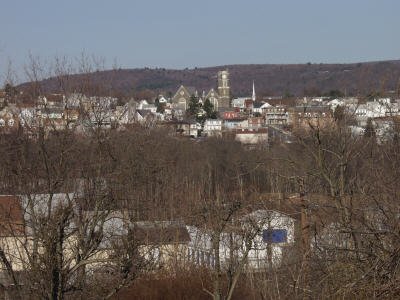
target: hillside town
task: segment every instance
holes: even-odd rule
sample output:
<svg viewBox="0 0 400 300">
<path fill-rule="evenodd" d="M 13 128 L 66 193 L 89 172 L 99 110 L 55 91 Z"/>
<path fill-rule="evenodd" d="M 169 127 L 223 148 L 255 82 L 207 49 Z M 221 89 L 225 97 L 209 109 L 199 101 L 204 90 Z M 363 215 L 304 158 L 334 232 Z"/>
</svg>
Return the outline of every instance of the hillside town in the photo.
<svg viewBox="0 0 400 300">
<path fill-rule="evenodd" d="M 301 130 L 306 130 L 312 125 L 332 127 L 335 118 L 343 112 L 353 119 L 351 130 L 356 135 L 364 135 L 366 126 L 373 127 L 379 141 L 392 136 L 394 123 L 400 113 L 400 99 L 394 98 L 370 97 L 369 99 L 353 97 L 334 97 L 338 95 L 319 97 L 301 97 L 288 100 L 282 97 L 258 97 L 255 88 L 256 82 L 249 89 L 249 97 L 230 98 L 229 71 L 219 71 L 217 77 L 216 88 L 211 87 L 209 91 L 199 91 L 192 87 L 180 86 L 174 95 L 169 98 L 161 94 L 151 99 L 125 99 L 125 101 L 114 97 L 89 96 L 81 93 L 39 95 L 35 100 L 23 104 L 24 93 L 12 91 L 11 85 L 0 92 L 0 129 L 5 132 L 22 129 L 34 137 L 40 132 L 48 133 L 54 130 L 73 129 L 79 134 L 87 134 L 91 128 L 100 128 L 104 129 L 117 128 L 121 129 L 136 124 L 148 127 L 159 127 L 168 128 L 171 134 L 197 139 L 213 136 L 234 135 L 236 140 L 248 145 L 266 145 L 277 140 L 290 142 L 292 133 Z"/>
</svg>

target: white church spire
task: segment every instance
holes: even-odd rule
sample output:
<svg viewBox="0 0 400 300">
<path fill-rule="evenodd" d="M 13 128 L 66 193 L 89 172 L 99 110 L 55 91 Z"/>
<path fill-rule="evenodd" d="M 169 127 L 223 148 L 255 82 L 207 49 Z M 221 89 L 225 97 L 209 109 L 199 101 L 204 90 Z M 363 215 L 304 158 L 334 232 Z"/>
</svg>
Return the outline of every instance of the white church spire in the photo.
<svg viewBox="0 0 400 300">
<path fill-rule="evenodd" d="M 252 89 L 253 87 L 252 94 L 252 100 L 255 101 L 256 100 L 256 96 L 255 89 L 254 81 L 253 79 L 253 84 Z"/>
</svg>

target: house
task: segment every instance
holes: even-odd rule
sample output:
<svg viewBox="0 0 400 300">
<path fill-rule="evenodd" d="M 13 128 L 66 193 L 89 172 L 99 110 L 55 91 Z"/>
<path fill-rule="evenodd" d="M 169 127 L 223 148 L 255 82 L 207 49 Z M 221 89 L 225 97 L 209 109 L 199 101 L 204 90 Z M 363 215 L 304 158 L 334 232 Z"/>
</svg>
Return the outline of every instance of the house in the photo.
<svg viewBox="0 0 400 300">
<path fill-rule="evenodd" d="M 182 121 L 174 122 L 174 123 L 176 127 L 176 132 L 181 135 L 184 136 L 193 137 L 197 137 L 198 135 L 199 129 L 202 127 L 196 121 L 192 120 L 188 121 Z"/>
<path fill-rule="evenodd" d="M 270 106 L 272 105 L 266 105 L 262 107 L 262 113 L 265 117 L 265 121 L 266 125 L 287 125 L 289 122 L 289 115 L 286 106 L 282 105 Z"/>
<path fill-rule="evenodd" d="M 331 110 L 334 111 L 335 111 L 335 109 L 339 106 L 344 106 L 345 104 L 345 102 L 341 99 L 332 99 L 334 100 L 330 100 L 327 104 L 329 107 L 330 105 Z"/>
<path fill-rule="evenodd" d="M 268 141 L 268 132 L 267 128 L 263 128 L 261 129 L 239 129 L 235 131 L 235 140 L 247 145 L 258 145 L 258 144 L 262 145 L 262 144 L 266 145 Z"/>
<path fill-rule="evenodd" d="M 84 106 L 83 105 L 83 104 L 87 98 L 85 95 L 78 93 L 72 93 L 64 98 L 64 100 L 65 108 L 72 109 L 77 109 Z"/>
<path fill-rule="evenodd" d="M 18 276 L 20 272 L 24 270 L 24 263 L 27 258 L 24 252 L 24 247 L 29 245 L 25 239 L 26 234 L 24 225 L 23 210 L 18 197 L 13 195 L 0 195 L 0 248 L 3 256 L 0 265 L 0 277 L 1 291 L 6 294 L 12 293 L 14 283 L 9 275 L 10 273 L 9 267 L 13 271 L 16 276 Z"/>
<path fill-rule="evenodd" d="M 249 251 L 248 258 L 248 267 L 252 269 L 267 268 L 269 263 L 275 266 L 280 265 L 284 257 L 286 248 L 294 244 L 295 238 L 295 219 L 284 213 L 277 211 L 260 209 L 249 214 L 243 217 L 243 223 L 246 224 L 248 222 L 257 226 L 260 230 L 253 240 L 253 248 Z"/>
<path fill-rule="evenodd" d="M 239 118 L 240 115 L 239 112 L 235 111 L 226 111 L 222 113 L 222 119 L 225 120 L 234 119 Z"/>
<path fill-rule="evenodd" d="M 64 108 L 62 107 L 44 107 L 39 111 L 41 119 L 61 119 L 63 118 Z"/>
<path fill-rule="evenodd" d="M 140 109 L 144 110 L 148 110 L 152 113 L 154 114 L 157 113 L 157 106 L 154 104 L 143 104 Z"/>
<path fill-rule="evenodd" d="M 161 269 L 170 270 L 183 265 L 187 251 L 187 246 L 190 240 L 190 237 L 186 227 L 182 222 L 176 221 L 140 221 L 132 222 L 129 218 L 129 213 L 125 211 L 114 211 L 107 214 L 102 227 L 102 238 L 97 252 L 90 267 L 91 272 L 101 269 L 102 264 L 94 262 L 99 258 L 106 260 L 114 257 L 115 249 L 125 249 L 124 241 L 130 240 L 134 242 L 134 247 L 136 247 L 138 257 L 132 258 L 142 262 L 139 263 L 146 265 L 147 272 L 156 271 Z M 90 218 L 91 211 L 86 211 L 87 218 Z M 94 212 L 95 216 L 98 212 Z"/>
<path fill-rule="evenodd" d="M 260 113 L 261 115 L 261 111 L 260 107 L 264 104 L 260 102 L 256 102 L 256 97 L 254 81 L 253 80 L 252 91 L 252 96 L 246 97 L 242 97 L 236 98 L 232 100 L 232 107 L 236 109 L 237 109 L 237 111 L 243 112 L 245 111 L 249 113 Z"/>
<path fill-rule="evenodd" d="M 182 109 L 178 107 L 179 108 L 172 108 L 171 111 L 171 115 L 172 119 L 178 120 L 179 121 L 183 121 L 185 117 L 186 111 L 185 109 Z"/>
<path fill-rule="evenodd" d="M 308 130 L 313 127 L 326 127 L 333 126 L 334 121 L 333 117 L 333 113 L 329 106 L 325 105 L 307 105 L 303 106 L 299 106 L 293 107 L 289 109 L 289 117 L 290 123 L 293 127 L 293 129 L 303 129 Z"/>
<path fill-rule="evenodd" d="M 238 117 L 236 118 L 224 119 L 223 125 L 225 129 L 229 130 L 240 129 L 247 129 L 249 125 L 248 124 L 248 119 L 245 117 Z"/>
<path fill-rule="evenodd" d="M 41 108 L 61 108 L 65 107 L 65 96 L 61 94 L 47 94 L 49 95 L 39 96 L 38 99 L 38 107 Z"/>
<path fill-rule="evenodd" d="M 33 252 L 32 236 L 35 228 L 32 222 L 37 222 L 37 218 L 44 216 L 48 216 L 49 208 L 48 204 L 50 200 L 52 204 L 51 210 L 51 214 L 55 213 L 58 208 L 65 207 L 73 197 L 73 194 L 56 194 L 52 195 L 46 194 L 34 194 L 21 196 L 11 195 L 0 195 L 0 247 L 5 252 L 5 256 L 11 264 L 14 272 L 20 272 L 24 270 L 29 263 L 29 255 Z M 6 272 L 4 264 L 0 264 L 0 272 Z M 7 278 L 7 276 L 0 276 L 1 279 Z"/>
<path fill-rule="evenodd" d="M 111 128 L 112 120 L 112 112 L 108 109 L 98 106 L 94 107 L 92 107 L 89 112 L 87 117 L 87 121 L 90 123 L 86 124 L 90 127 L 95 126 L 93 127 L 106 128 Z"/>
<path fill-rule="evenodd" d="M 119 124 L 124 124 L 122 125 L 130 124 L 134 123 L 136 119 L 135 118 L 136 109 L 137 109 L 139 105 L 135 100 L 132 99 L 129 101 L 121 107 L 122 106 L 117 106 L 114 115 Z"/>
<path fill-rule="evenodd" d="M 352 103 L 346 106 L 348 113 L 354 115 L 360 127 L 361 126 L 365 126 L 369 118 L 376 118 L 387 117 L 385 116 L 391 117 L 396 116 L 400 114 L 400 107 L 398 102 L 393 102 L 388 98 L 381 98 L 379 99 L 374 99 L 373 101 L 369 101 L 363 104 Z"/>
<path fill-rule="evenodd" d="M 240 111 L 244 111 L 245 107 L 245 100 L 249 99 L 247 98 L 249 97 L 241 97 L 239 98 L 234 98 L 232 101 L 232 106 L 233 108 L 237 108 Z"/>
<path fill-rule="evenodd" d="M 139 246 L 139 252 L 142 253 L 143 257 L 151 263 L 153 268 L 158 269 L 172 269 L 184 263 L 188 245 L 190 241 L 190 236 L 186 227 L 182 222 L 172 221 L 142 221 L 140 222 L 135 222 L 130 224 L 130 232 Z"/>
<path fill-rule="evenodd" d="M 33 251 L 33 241 L 39 241 L 47 236 L 42 232 L 34 232 L 47 228 L 37 224 L 38 220 L 49 218 L 59 219 L 64 217 L 63 229 L 65 233 L 62 249 L 64 257 L 72 266 L 77 263 L 75 260 L 79 230 L 75 230 L 80 226 L 84 226 L 91 238 L 88 242 L 93 243 L 93 253 L 86 258 L 86 270 L 94 271 L 103 265 L 112 263 L 111 259 L 120 246 L 124 248 L 123 240 L 130 239 L 134 240 L 139 254 L 143 259 L 147 259 L 152 267 L 160 268 L 169 265 L 170 267 L 175 266 L 177 261 L 183 259 L 190 237 L 184 224 L 180 222 L 168 221 L 134 222 L 130 221 L 128 212 L 118 210 L 110 211 L 94 210 L 90 207 L 84 207 L 80 205 L 80 200 L 75 193 L 60 193 L 56 194 L 32 194 L 20 196 L 8 195 L 0 195 L 0 246 L 15 272 L 20 272 L 29 268 L 29 257 Z M 0 272 L 7 272 L 5 269 L 4 260 L 0 266 Z M 45 254 L 42 248 L 39 248 L 39 255 Z M 7 277 L 0 273 L 0 280 Z"/>
<path fill-rule="evenodd" d="M 264 126 L 265 122 L 263 117 L 252 117 L 248 118 L 248 128 L 251 129 L 258 129 Z"/>
<path fill-rule="evenodd" d="M 222 120 L 220 119 L 206 119 L 204 123 L 203 130 L 204 135 L 209 136 L 220 136 L 222 131 Z"/>
<path fill-rule="evenodd" d="M 263 114 L 264 110 L 265 108 L 266 110 L 266 108 L 271 106 L 272 105 L 267 102 L 261 102 L 262 104 L 260 108 L 261 110 L 261 114 Z"/>
<path fill-rule="evenodd" d="M 145 124 L 150 125 L 154 124 L 157 120 L 157 115 L 150 110 L 142 109 L 136 109 L 134 117 L 135 121 L 141 124 Z"/>
<path fill-rule="evenodd" d="M 282 262 L 288 249 L 294 244 L 295 224 L 295 220 L 288 215 L 278 211 L 266 210 L 261 209 L 253 212 L 242 217 L 239 222 L 241 228 L 236 232 L 222 232 L 220 236 L 220 241 L 218 249 L 222 269 L 228 267 L 229 261 L 233 259 L 241 260 L 245 259 L 245 270 L 258 270 L 280 265 Z M 187 246 L 187 260 L 194 264 L 212 268 L 215 266 L 215 249 L 213 249 L 212 240 L 213 233 L 212 229 L 200 228 L 193 226 L 187 226 L 190 237 L 190 240 Z"/>
<path fill-rule="evenodd" d="M 269 105 L 268 103 L 258 102 L 254 102 L 253 104 L 253 108 L 252 113 L 256 115 L 256 114 L 261 115 L 262 113 L 262 109 L 268 105 Z"/>
<path fill-rule="evenodd" d="M 396 124 L 400 124 L 400 116 L 393 116 L 389 117 L 381 117 L 372 119 L 372 122 L 378 143 L 382 143 L 389 140 L 393 140 L 393 139 L 395 135 L 396 128 Z"/>
</svg>

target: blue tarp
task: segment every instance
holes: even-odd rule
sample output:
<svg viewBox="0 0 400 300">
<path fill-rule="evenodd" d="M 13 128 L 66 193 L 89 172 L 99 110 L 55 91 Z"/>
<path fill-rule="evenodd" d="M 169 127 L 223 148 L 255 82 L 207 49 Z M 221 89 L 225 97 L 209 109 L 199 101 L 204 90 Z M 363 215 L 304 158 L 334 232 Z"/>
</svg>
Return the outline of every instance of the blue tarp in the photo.
<svg viewBox="0 0 400 300">
<path fill-rule="evenodd" d="M 282 243 L 287 242 L 287 233 L 286 229 L 266 229 L 268 230 L 263 230 L 263 241 L 267 243 Z"/>
</svg>

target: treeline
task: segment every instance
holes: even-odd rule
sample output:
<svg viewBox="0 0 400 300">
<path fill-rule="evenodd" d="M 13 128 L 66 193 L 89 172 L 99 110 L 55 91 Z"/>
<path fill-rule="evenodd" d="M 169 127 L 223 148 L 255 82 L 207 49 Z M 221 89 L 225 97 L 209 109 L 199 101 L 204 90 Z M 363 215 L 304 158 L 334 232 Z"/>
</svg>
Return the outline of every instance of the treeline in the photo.
<svg viewBox="0 0 400 300">
<path fill-rule="evenodd" d="M 215 81 L 213 77 L 219 69 L 229 69 L 231 76 L 231 91 L 235 97 L 244 96 L 250 96 L 252 83 L 254 79 L 258 96 L 294 96 L 298 97 L 307 96 L 319 96 L 330 93 L 333 89 L 349 96 L 364 96 L 374 93 L 389 96 L 398 96 L 400 92 L 398 83 L 399 73 L 399 61 L 376 62 L 352 64 L 338 64 L 256 65 L 234 65 L 217 67 L 180 70 L 146 69 L 117 69 L 104 71 L 96 62 L 96 68 L 80 68 L 72 73 L 88 73 L 84 75 L 72 75 L 71 70 L 67 70 L 69 74 L 62 79 L 69 80 L 75 86 L 80 85 L 82 80 L 88 77 L 100 86 L 113 87 L 116 93 L 129 97 L 137 95 L 136 98 L 142 99 L 144 94 L 148 97 L 156 97 L 162 92 L 165 96 L 169 93 L 174 94 L 180 85 L 196 87 L 200 91 L 215 88 Z M 41 82 L 43 89 L 46 93 L 62 92 L 59 86 L 59 77 L 51 75 Z M 23 90 L 29 89 L 30 84 L 26 83 L 18 87 Z M 395 91 L 388 95 L 388 91 Z"/>
</svg>

